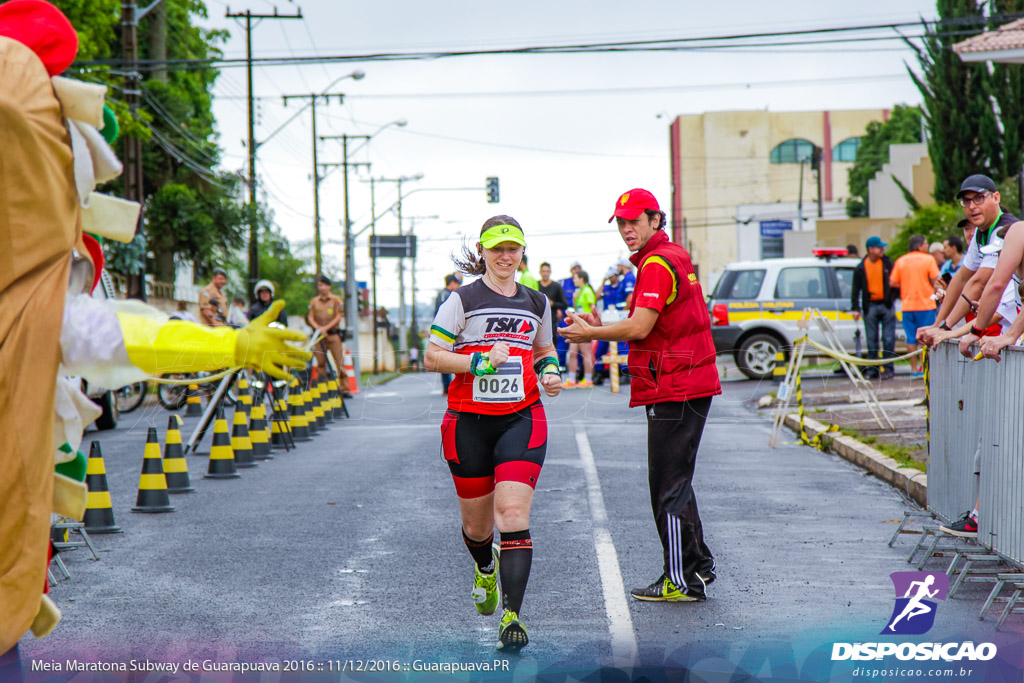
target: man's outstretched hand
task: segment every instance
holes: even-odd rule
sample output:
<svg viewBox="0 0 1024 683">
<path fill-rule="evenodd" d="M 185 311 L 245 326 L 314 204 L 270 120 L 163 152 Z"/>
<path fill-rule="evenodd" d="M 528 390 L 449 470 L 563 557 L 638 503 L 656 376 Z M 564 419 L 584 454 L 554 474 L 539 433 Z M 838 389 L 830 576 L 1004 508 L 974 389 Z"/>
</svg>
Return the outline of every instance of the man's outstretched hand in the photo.
<svg viewBox="0 0 1024 683">
<path fill-rule="evenodd" d="M 285 301 L 277 300 L 260 316 L 238 331 L 235 352 L 236 363 L 241 366 L 265 372 L 275 378 L 287 380 L 290 376 L 285 367 L 302 369 L 312 356 L 312 353 L 287 344 L 287 341 L 305 341 L 305 335 L 297 330 L 277 329 L 270 328 L 269 324 L 275 321 L 285 305 Z"/>
</svg>

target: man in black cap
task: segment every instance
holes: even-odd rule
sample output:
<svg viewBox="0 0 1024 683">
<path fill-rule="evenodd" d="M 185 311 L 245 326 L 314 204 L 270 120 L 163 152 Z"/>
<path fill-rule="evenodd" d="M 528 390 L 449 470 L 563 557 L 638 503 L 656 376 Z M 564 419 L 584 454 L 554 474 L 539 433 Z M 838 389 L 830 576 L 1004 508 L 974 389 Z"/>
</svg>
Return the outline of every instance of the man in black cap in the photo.
<svg viewBox="0 0 1024 683">
<path fill-rule="evenodd" d="M 946 294 L 937 315 L 935 325 L 917 330 L 917 340 L 921 343 L 930 346 L 934 344 L 936 333 L 956 327 L 958 322 L 970 313 L 970 306 L 961 294 L 974 301 L 979 299 L 998 261 L 998 254 L 982 252 L 998 229 L 1017 223 L 1018 219 L 1007 212 L 999 205 L 1000 195 L 992 179 L 982 174 L 974 174 L 965 179 L 956 198 L 963 208 L 966 220 L 976 228 L 959 268 L 946 289 Z"/>
</svg>

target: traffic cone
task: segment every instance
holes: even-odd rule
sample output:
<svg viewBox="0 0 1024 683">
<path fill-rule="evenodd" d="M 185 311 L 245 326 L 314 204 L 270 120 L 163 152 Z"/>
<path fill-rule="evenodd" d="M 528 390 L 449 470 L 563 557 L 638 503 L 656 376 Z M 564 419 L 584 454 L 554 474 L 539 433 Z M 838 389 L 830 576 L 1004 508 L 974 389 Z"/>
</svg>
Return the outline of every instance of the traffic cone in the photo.
<svg viewBox="0 0 1024 683">
<path fill-rule="evenodd" d="M 339 410 L 339 400 L 338 387 L 336 379 L 332 377 L 328 377 L 327 383 L 328 393 L 330 397 L 329 404 L 329 413 L 332 420 L 337 420 L 341 418 Z"/>
<path fill-rule="evenodd" d="M 360 394 L 358 386 L 357 379 L 355 375 L 355 370 L 350 351 L 346 349 L 344 353 L 344 369 L 347 376 L 348 386 L 348 392 L 352 394 Z"/>
<path fill-rule="evenodd" d="M 237 384 L 239 393 L 239 401 L 245 407 L 247 414 L 251 409 L 253 404 L 248 382 L 245 376 L 239 376 Z"/>
<path fill-rule="evenodd" d="M 179 426 L 180 416 L 172 415 L 169 419 L 163 458 L 163 467 L 167 483 L 168 493 L 174 494 L 195 492 L 195 488 L 191 486 L 187 466 L 187 462 L 183 452 L 181 437 Z"/>
<path fill-rule="evenodd" d="M 115 522 L 110 495 L 106 478 L 105 467 L 99 441 L 92 441 L 90 448 L 90 453 L 87 464 L 86 483 L 88 489 L 87 508 L 83 520 L 86 532 L 92 534 L 124 533 Z"/>
<path fill-rule="evenodd" d="M 301 392 L 293 391 L 289 396 L 290 411 L 289 428 L 295 441 L 306 441 L 311 440 L 310 434 Z"/>
<path fill-rule="evenodd" d="M 277 447 L 286 446 L 287 439 L 285 435 L 289 432 L 289 426 L 287 418 L 283 420 L 278 417 L 281 415 L 287 416 L 288 412 L 287 407 L 282 399 L 275 399 L 275 409 L 270 421 L 271 431 L 270 443 L 272 447 Z"/>
<path fill-rule="evenodd" d="M 235 408 L 234 414 L 231 443 L 235 465 L 239 468 L 256 467 L 251 440 L 249 435 L 246 412 L 244 406 L 240 405 Z"/>
<path fill-rule="evenodd" d="M 134 512 L 158 513 L 175 511 L 169 499 L 156 428 L 150 427 L 148 430 L 136 506 L 130 509 Z"/>
<path fill-rule="evenodd" d="M 266 411 L 264 403 L 259 403 L 253 406 L 250 417 L 249 433 L 253 451 L 253 455 L 256 460 L 265 460 L 273 458 L 271 454 L 270 434 L 265 418 Z"/>
<path fill-rule="evenodd" d="M 309 387 L 305 386 L 301 392 L 301 396 L 303 404 L 303 413 L 306 419 L 307 430 L 310 436 L 314 436 L 318 434 L 320 430 L 316 421 L 316 417 L 313 408 L 312 393 Z"/>
<path fill-rule="evenodd" d="M 185 417 L 202 417 L 203 411 L 198 384 L 189 384 L 187 392 Z"/>
<path fill-rule="evenodd" d="M 318 380 L 314 379 L 310 389 L 311 394 L 313 401 L 312 405 L 314 418 L 316 422 L 318 431 L 323 431 L 327 427 L 324 409 L 324 397 Z"/>
<path fill-rule="evenodd" d="M 327 376 L 320 377 L 319 387 L 322 400 L 321 405 L 324 416 L 325 427 L 334 421 L 334 398 L 333 394 L 330 390 Z"/>
<path fill-rule="evenodd" d="M 209 461 L 208 471 L 204 478 L 224 479 L 235 478 L 242 476 L 236 470 L 234 457 L 231 445 L 231 439 L 222 406 L 218 406 L 215 422 L 213 440 Z"/>
</svg>

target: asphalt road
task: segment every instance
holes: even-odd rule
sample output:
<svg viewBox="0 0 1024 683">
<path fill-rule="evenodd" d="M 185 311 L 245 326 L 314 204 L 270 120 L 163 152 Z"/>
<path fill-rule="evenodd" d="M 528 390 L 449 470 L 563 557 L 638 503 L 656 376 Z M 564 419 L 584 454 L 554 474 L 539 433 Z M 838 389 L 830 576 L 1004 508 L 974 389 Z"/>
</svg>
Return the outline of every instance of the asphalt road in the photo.
<svg viewBox="0 0 1024 683">
<path fill-rule="evenodd" d="M 187 457 L 195 493 L 172 496 L 176 513 L 133 514 L 147 426 L 158 426 L 162 440 L 169 413 L 153 406 L 123 417 L 117 431 L 86 434 L 102 443 L 116 520 L 125 533 L 92 537 L 102 561 L 92 562 L 84 549 L 64 555 L 72 577 L 51 590 L 65 618 L 49 638 L 21 640 L 23 661 L 201 660 L 262 662 L 294 659 L 488 662 L 494 659 L 498 616 L 481 617 L 471 605 L 472 565 L 460 536 L 455 492 L 439 450 L 439 426 L 444 407 L 437 376 L 420 373 L 368 388 L 348 403 L 352 418 L 232 480 L 205 480 L 206 457 Z M 628 394 L 611 395 L 606 388 L 570 391 L 545 402 L 549 421 L 548 453 L 533 506 L 534 564 L 522 614 L 532 640 L 522 655 L 507 660 L 517 681 L 542 672 L 584 671 L 606 665 L 717 667 L 723 657 L 755 671 L 772 669 L 779 650 L 798 660 L 837 638 L 876 639 L 894 607 L 890 572 L 907 570 L 908 540 L 887 548 L 894 521 L 914 506 L 903 495 L 838 457 L 788 443 L 769 449 L 769 416 L 756 410 L 756 400 L 771 387 L 747 381 L 726 381 L 724 395 L 715 399 L 700 451 L 695 484 L 709 546 L 717 557 L 718 577 L 705 604 L 661 604 L 632 602 L 627 589 L 653 581 L 661 571 L 661 551 L 649 506 L 645 450 L 647 425 L 641 410 L 627 410 Z M 942 605 L 942 633 L 960 634 L 972 624 L 988 586 L 979 586 Z M 186 419 L 185 441 L 196 420 Z M 982 627 L 991 639 L 991 621 Z"/>
</svg>

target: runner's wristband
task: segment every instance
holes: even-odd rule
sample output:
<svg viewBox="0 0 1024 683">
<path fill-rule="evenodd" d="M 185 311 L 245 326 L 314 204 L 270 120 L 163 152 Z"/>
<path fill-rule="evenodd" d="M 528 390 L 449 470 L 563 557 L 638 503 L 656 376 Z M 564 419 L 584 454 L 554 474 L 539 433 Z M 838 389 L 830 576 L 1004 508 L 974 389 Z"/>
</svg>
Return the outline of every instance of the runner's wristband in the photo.
<svg viewBox="0 0 1024 683">
<path fill-rule="evenodd" d="M 538 375 L 549 374 L 560 374 L 558 361 L 555 357 L 549 356 L 538 360 L 534 366 L 535 373 Z"/>
<path fill-rule="evenodd" d="M 475 376 L 479 376 L 493 374 L 497 372 L 496 368 L 490 363 L 488 352 L 474 352 L 471 357 L 470 373 Z"/>
<path fill-rule="evenodd" d="M 980 330 L 972 324 L 970 331 L 971 334 L 978 337 L 983 337 L 985 333 L 984 330 Z"/>
</svg>

